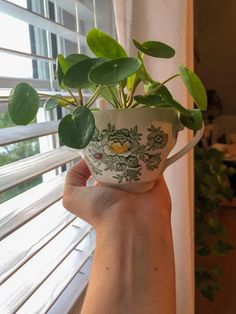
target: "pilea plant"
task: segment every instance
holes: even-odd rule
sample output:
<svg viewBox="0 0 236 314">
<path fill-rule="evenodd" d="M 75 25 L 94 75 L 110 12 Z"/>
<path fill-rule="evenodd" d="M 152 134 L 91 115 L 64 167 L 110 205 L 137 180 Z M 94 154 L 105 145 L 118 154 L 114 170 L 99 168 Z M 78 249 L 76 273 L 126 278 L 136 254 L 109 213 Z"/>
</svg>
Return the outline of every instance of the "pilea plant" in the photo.
<svg viewBox="0 0 236 314">
<path fill-rule="evenodd" d="M 45 110 L 50 110 L 57 106 L 65 107 L 72 112 L 65 116 L 60 122 L 58 131 L 61 141 L 67 146 L 78 149 L 83 148 L 90 142 L 95 130 L 95 123 L 91 107 L 99 97 L 105 99 L 115 109 L 127 109 L 141 107 L 175 107 L 179 112 L 182 123 L 188 128 L 194 130 L 200 129 L 202 125 L 202 117 L 201 110 L 206 110 L 207 104 L 206 93 L 202 83 L 197 75 L 183 65 L 179 64 L 179 72 L 161 82 L 155 81 L 146 70 L 144 59 L 144 55 L 160 58 L 172 58 L 175 54 L 175 50 L 166 44 L 156 41 L 146 41 L 141 43 L 133 39 L 133 43 L 138 50 L 136 58 L 128 56 L 123 47 L 114 39 L 99 29 L 93 28 L 88 33 L 86 38 L 88 46 L 95 57 L 90 57 L 83 54 L 73 54 L 65 57 L 59 53 L 57 60 L 57 69 L 56 74 L 60 88 L 66 92 L 68 96 L 43 94 L 38 92 L 28 84 L 23 82 L 17 85 L 12 91 L 9 98 L 9 112 L 14 124 L 25 125 L 31 122 L 36 115 L 39 108 L 40 98 L 46 99 L 44 106 Z M 175 100 L 165 85 L 169 81 L 177 77 L 181 78 L 198 109 L 187 109 Z M 136 88 L 143 83 L 143 95 L 136 95 Z M 91 95 L 89 99 L 85 101 L 84 93 L 89 90 Z"/>
</svg>

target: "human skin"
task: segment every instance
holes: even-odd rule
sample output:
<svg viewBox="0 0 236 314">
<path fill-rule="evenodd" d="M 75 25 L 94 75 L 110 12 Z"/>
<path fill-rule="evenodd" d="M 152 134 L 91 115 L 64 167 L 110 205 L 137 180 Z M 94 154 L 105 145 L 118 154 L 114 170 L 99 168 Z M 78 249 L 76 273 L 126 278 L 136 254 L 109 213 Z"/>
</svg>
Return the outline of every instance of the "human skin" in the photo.
<svg viewBox="0 0 236 314">
<path fill-rule="evenodd" d="M 91 275 L 82 311 L 83 314 L 176 314 L 175 279 L 175 272 L 173 246 L 171 226 L 171 203 L 169 193 L 163 177 L 160 177 L 151 191 L 140 194 L 134 194 L 108 187 L 98 185 L 91 187 L 86 187 L 86 183 L 91 174 L 83 160 L 69 170 L 66 179 L 63 200 L 64 206 L 71 212 L 91 224 L 96 229 L 96 248 L 93 260 Z"/>
</svg>

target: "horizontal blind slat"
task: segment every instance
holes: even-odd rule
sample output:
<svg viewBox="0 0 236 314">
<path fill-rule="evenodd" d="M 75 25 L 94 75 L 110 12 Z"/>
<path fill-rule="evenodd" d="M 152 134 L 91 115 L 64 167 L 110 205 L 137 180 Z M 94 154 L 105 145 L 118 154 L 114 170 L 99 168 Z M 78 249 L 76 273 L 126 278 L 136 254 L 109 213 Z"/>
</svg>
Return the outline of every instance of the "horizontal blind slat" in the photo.
<svg viewBox="0 0 236 314">
<path fill-rule="evenodd" d="M 1 88 L 8 89 L 15 87 L 15 86 L 23 81 L 29 84 L 33 87 L 38 90 L 51 90 L 51 85 L 50 81 L 48 80 L 33 79 L 27 78 L 6 77 L 0 76 L 0 84 Z M 53 86 L 52 87 L 54 89 L 58 89 L 59 87 L 59 85 L 57 81 L 53 80 L 52 83 Z"/>
<path fill-rule="evenodd" d="M 71 313 L 71 309 L 77 307 L 78 303 L 83 303 L 84 293 L 88 284 L 92 263 L 92 257 L 89 257 L 82 267 L 81 267 L 79 271 L 74 277 L 59 297 L 56 301 L 47 312 L 47 314 L 70 313 Z M 81 313 L 78 311 L 74 312 L 72 309 L 72 312 L 77 313 Z"/>
<path fill-rule="evenodd" d="M 78 272 L 66 288 L 61 295 L 51 307 L 47 312 L 47 314 L 69 313 L 75 304 L 77 304 L 78 298 L 79 298 L 85 293 L 88 283 L 88 279 L 86 275 L 80 272 Z M 79 310 L 76 314 L 80 314 Z"/>
<path fill-rule="evenodd" d="M 1 299 L 0 310 L 1 313 L 13 313 L 19 309 L 25 302 L 38 288 L 50 275 L 91 230 L 91 226 L 84 222 L 81 228 L 73 227 L 73 222 L 60 233 L 46 246 L 35 255 L 25 264 L 6 281 L 1 285 L 0 290 Z"/>
<path fill-rule="evenodd" d="M 34 255 L 64 228 L 75 219 L 75 216 L 64 209 L 61 200 L 50 207 L 38 216 L 0 242 L 0 258 L 1 262 L 0 267 L 0 285 Z M 21 243 L 21 245 L 16 248 L 16 242 Z"/>
<path fill-rule="evenodd" d="M 79 38 L 79 34 L 71 30 L 60 24 L 53 21 L 34 12 L 28 10 L 24 8 L 13 3 L 9 2 L 5 0 L 0 0 L 0 6 L 1 12 L 17 18 L 20 19 L 25 22 L 35 26 L 39 28 L 43 29 L 55 34 L 59 34 L 60 36 L 77 44 Z"/>
<path fill-rule="evenodd" d="M 1 146 L 14 143 L 21 141 L 43 136 L 51 134 L 57 133 L 58 126 L 60 121 L 51 121 L 49 122 L 37 123 L 28 125 L 26 126 L 18 126 L 0 129 L 0 146 Z"/>
<path fill-rule="evenodd" d="M 72 251 L 69 255 L 55 270 L 42 284 L 35 292 L 18 311 L 17 314 L 32 313 L 46 313 L 51 306 L 65 289 L 82 266 L 91 255 L 90 238 L 89 234 L 79 245 L 78 247 L 80 251 L 76 250 Z M 60 313 L 65 313 L 64 311 Z"/>
<path fill-rule="evenodd" d="M 61 147 L 52 151 L 40 154 L 35 155 L 7 165 L 0 167 L 0 193 L 18 184 L 26 181 L 47 172 L 60 166 L 79 157 L 78 151 L 65 147 Z"/>
<path fill-rule="evenodd" d="M 49 206 L 57 201 L 62 197 L 64 182 L 65 173 L 64 173 L 46 183 L 42 183 L 36 186 L 7 201 L 0 205 L 0 241 L 21 226 L 39 214 Z"/>
<path fill-rule="evenodd" d="M 44 56 L 35 54 L 32 54 L 15 50 L 6 48 L 0 46 L 0 52 L 2 52 L 24 57 L 29 58 L 33 60 L 41 60 L 45 61 L 52 62 L 56 63 L 56 59 L 54 58 Z"/>
</svg>

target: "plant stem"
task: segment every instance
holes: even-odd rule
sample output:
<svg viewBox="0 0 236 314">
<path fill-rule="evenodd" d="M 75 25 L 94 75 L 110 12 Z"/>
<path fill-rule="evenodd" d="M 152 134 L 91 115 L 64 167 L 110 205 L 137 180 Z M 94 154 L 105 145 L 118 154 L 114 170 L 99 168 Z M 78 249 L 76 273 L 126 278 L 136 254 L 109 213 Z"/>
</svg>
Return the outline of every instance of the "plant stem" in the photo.
<svg viewBox="0 0 236 314">
<path fill-rule="evenodd" d="M 52 95 L 42 93 L 38 93 L 39 96 L 45 97 L 45 96 L 49 98 L 53 98 L 65 101 L 66 102 L 69 104 L 74 106 L 77 107 L 74 103 L 69 101 L 65 98 L 60 96 Z"/>
<path fill-rule="evenodd" d="M 124 108 L 126 108 L 126 101 L 123 86 L 122 88 L 122 83 L 119 83 L 120 89 L 121 95 L 120 93 L 121 97 L 121 100 Z"/>
<path fill-rule="evenodd" d="M 136 89 L 135 85 L 133 85 L 133 86 L 130 93 L 129 100 L 127 105 L 128 109 L 131 105 L 133 101 L 133 99 L 134 93 Z M 136 74 L 134 80 L 134 82 L 136 78 Z"/>
<path fill-rule="evenodd" d="M 119 94 L 119 100 L 120 108 L 123 108 L 123 104 L 122 101 L 120 88 L 117 86 L 118 96 Z"/>
<path fill-rule="evenodd" d="M 94 93 L 90 98 L 86 105 L 84 105 L 88 108 L 92 107 L 91 106 L 98 97 L 102 88 L 102 85 L 99 85 L 96 89 Z"/>
<path fill-rule="evenodd" d="M 80 88 L 78 88 L 78 92 L 79 96 L 80 105 L 83 105 L 83 96 L 82 92 Z"/>
<path fill-rule="evenodd" d="M 73 112 L 75 110 L 73 110 L 66 106 L 66 110 L 67 108 L 68 110 Z"/>
<path fill-rule="evenodd" d="M 145 96 L 148 95 L 152 94 L 152 93 L 157 91 L 158 90 L 165 84 L 169 81 L 181 75 L 178 73 L 174 75 L 164 81 L 157 86 L 147 93 L 146 92 Z"/>
<path fill-rule="evenodd" d="M 78 106 L 79 104 L 77 100 L 69 88 L 67 88 L 68 91 L 72 97 L 75 101 Z"/>
<path fill-rule="evenodd" d="M 116 106 L 116 108 L 120 108 L 119 101 L 117 100 L 115 95 L 110 87 L 111 86 L 106 86 L 106 87 L 110 93 L 114 102 Z"/>
</svg>

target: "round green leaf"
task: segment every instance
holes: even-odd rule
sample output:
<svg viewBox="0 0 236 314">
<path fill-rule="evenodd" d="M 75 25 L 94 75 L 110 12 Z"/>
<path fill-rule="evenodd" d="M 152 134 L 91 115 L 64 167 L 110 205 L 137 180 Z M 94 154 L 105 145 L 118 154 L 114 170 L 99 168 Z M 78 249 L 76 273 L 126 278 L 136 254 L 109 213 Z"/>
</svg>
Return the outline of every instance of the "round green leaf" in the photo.
<svg viewBox="0 0 236 314">
<path fill-rule="evenodd" d="M 85 55 L 81 54 L 74 54 L 68 55 L 65 59 L 64 56 L 61 54 L 60 53 L 57 57 L 57 76 L 59 84 L 62 88 L 64 88 L 63 79 L 65 74 L 68 70 L 70 68 L 74 65 L 82 61 L 89 59 L 89 57 Z"/>
<path fill-rule="evenodd" d="M 117 83 L 121 82 L 126 79 L 131 75 L 139 70 L 141 63 L 138 59 L 134 58 L 122 58 L 114 60 L 108 61 L 100 65 L 95 67 L 90 71 L 89 75 L 89 79 L 96 84 L 107 85 L 117 84 Z"/>
<path fill-rule="evenodd" d="M 133 38 L 133 42 L 136 48 L 140 51 L 147 55 L 154 57 L 161 58 L 170 58 L 174 56 L 175 54 L 175 50 L 171 47 L 164 43 L 156 41 L 145 41 L 145 42 L 141 44 L 141 43 L 134 39 Z"/>
<path fill-rule="evenodd" d="M 65 116 L 61 121 L 58 128 L 59 136 L 62 142 L 67 146 L 73 148 L 80 149 L 86 147 L 90 141 L 94 133 L 95 128 L 95 124 L 94 117 L 92 113 L 88 108 L 82 106 L 77 109 L 71 114 Z"/>
<path fill-rule="evenodd" d="M 68 55 L 65 59 L 66 63 L 66 68 L 64 72 L 65 73 L 69 68 L 75 64 L 85 60 L 90 59 L 88 56 L 81 54 L 70 54 L 72 55 Z"/>
<path fill-rule="evenodd" d="M 206 110 L 207 108 L 207 97 L 205 89 L 202 82 L 196 74 L 182 64 L 181 65 L 180 63 L 179 68 L 180 75 L 187 89 L 191 95 L 198 108 L 202 110 Z"/>
<path fill-rule="evenodd" d="M 120 58 L 127 57 L 127 54 L 123 47 L 114 39 L 112 37 L 98 29 L 94 28 L 88 32 L 86 37 L 87 43 L 88 46 L 93 53 L 98 57 L 102 57 L 110 59 L 116 59 Z"/>
<path fill-rule="evenodd" d="M 96 66 L 106 61 L 106 59 L 102 58 L 93 58 L 85 60 L 75 64 L 71 67 L 69 68 L 65 74 L 63 79 L 63 83 L 68 87 L 75 88 L 79 88 L 81 89 L 89 86 L 91 83 L 88 78 L 88 75 L 91 69 Z"/>
<path fill-rule="evenodd" d="M 12 120 L 15 124 L 22 125 L 26 125 L 32 121 L 35 117 L 38 111 L 39 105 L 39 97 L 35 89 L 32 88 L 29 84 L 25 83 L 20 83 L 13 89 L 12 90 L 9 98 L 8 107 L 10 116 Z"/>
<path fill-rule="evenodd" d="M 189 116 L 185 116 L 187 115 L 180 114 L 180 119 L 183 124 L 183 125 L 192 130 L 196 131 L 200 129 L 201 129 L 203 123 L 201 110 L 197 109 L 191 109 L 188 111 L 192 114 Z"/>
</svg>

